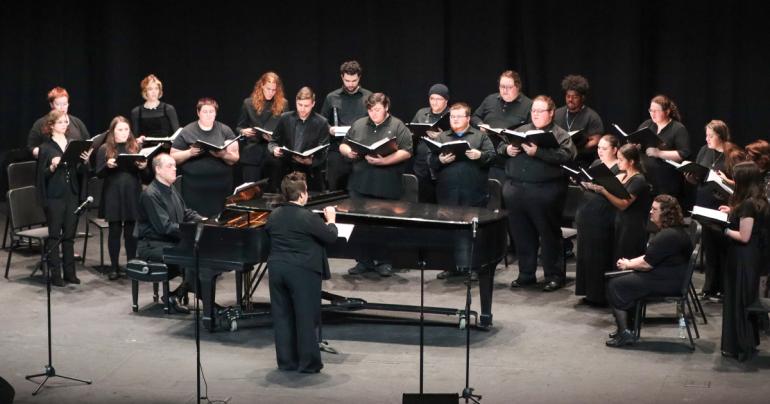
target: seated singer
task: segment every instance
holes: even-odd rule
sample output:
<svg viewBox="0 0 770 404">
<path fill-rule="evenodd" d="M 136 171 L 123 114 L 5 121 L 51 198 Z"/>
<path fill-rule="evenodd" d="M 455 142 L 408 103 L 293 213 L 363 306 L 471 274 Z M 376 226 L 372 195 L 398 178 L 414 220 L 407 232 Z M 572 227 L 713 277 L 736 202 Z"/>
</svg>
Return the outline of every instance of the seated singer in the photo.
<svg viewBox="0 0 770 404">
<path fill-rule="evenodd" d="M 278 367 L 282 370 L 297 370 L 304 373 L 317 373 L 323 368 L 316 330 L 320 322 L 321 280 L 331 277 L 325 247 L 337 240 L 337 228 L 334 223 L 336 214 L 334 207 L 324 207 L 325 225 L 321 218 L 304 207 L 309 198 L 304 173 L 294 172 L 285 177 L 280 186 L 281 194 L 287 202 L 272 211 L 266 224 L 266 230 L 270 240 L 270 254 L 267 261 L 271 307 Z"/>
<path fill-rule="evenodd" d="M 315 93 L 308 87 L 302 87 L 296 95 L 296 111 L 286 112 L 280 117 L 271 140 L 267 146 L 270 153 L 278 159 L 271 177 L 271 188 L 276 188 L 280 186 L 281 180 L 289 172 L 300 171 L 306 174 L 308 189 L 312 191 L 323 191 L 324 180 L 322 171 L 326 162 L 326 150 L 320 150 L 307 157 L 301 157 L 285 151 L 286 148 L 300 153 L 324 144 L 329 144 L 329 123 L 320 115 L 312 111 L 315 105 Z"/>
<path fill-rule="evenodd" d="M 680 293 L 693 247 L 690 238 L 683 224 L 682 211 L 676 198 L 666 194 L 655 197 L 650 210 L 650 220 L 659 230 L 650 240 L 645 254 L 634 258 L 620 258 L 616 264 L 619 270 L 634 270 L 634 272 L 614 278 L 608 283 L 607 296 L 613 312 L 617 326 L 617 331 L 610 334 L 611 339 L 606 342 L 606 346 L 617 347 L 633 344 L 635 336 L 628 328 L 628 310 L 632 309 L 638 300 L 647 296 L 661 295 L 665 296 Z"/>
<path fill-rule="evenodd" d="M 140 259 L 157 262 L 163 262 L 163 249 L 175 246 L 179 240 L 180 234 L 180 223 L 205 219 L 193 210 L 187 208 L 183 199 L 173 187 L 176 177 L 176 162 L 169 154 L 161 153 L 154 158 L 152 162 L 155 178 L 140 196 L 139 216 L 136 232 L 138 243 L 137 255 Z M 194 270 L 186 270 L 185 281 L 169 296 L 163 296 L 164 302 L 170 298 L 170 305 L 176 312 L 185 314 L 189 313 L 189 309 L 177 303 L 177 299 L 186 295 L 189 288 L 189 282 L 195 278 Z"/>
</svg>

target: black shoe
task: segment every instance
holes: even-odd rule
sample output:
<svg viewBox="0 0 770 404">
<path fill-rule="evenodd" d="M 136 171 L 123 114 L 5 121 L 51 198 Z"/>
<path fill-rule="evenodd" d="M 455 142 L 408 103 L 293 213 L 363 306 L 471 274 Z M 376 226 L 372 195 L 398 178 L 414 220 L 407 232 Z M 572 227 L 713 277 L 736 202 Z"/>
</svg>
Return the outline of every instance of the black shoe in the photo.
<svg viewBox="0 0 770 404">
<path fill-rule="evenodd" d="M 614 347 L 616 348 L 634 344 L 634 336 L 628 329 L 624 330 L 614 338 L 610 340 L 606 341 L 606 346 L 610 347 Z"/>
<path fill-rule="evenodd" d="M 117 271 L 119 270 L 115 270 L 108 274 L 108 280 L 113 281 L 114 281 L 120 278 L 120 273 Z"/>
<path fill-rule="evenodd" d="M 437 274 L 436 278 L 442 280 L 447 279 L 451 277 L 457 276 L 457 272 L 454 270 L 445 270 Z"/>
<path fill-rule="evenodd" d="M 555 281 L 550 281 L 544 286 L 543 291 L 546 292 L 552 292 L 560 289 L 564 286 L 560 283 Z"/>
<path fill-rule="evenodd" d="M 190 310 L 186 307 L 178 305 L 177 299 L 173 296 L 172 295 L 169 302 L 170 310 L 172 311 L 181 314 L 190 314 Z M 167 297 L 162 295 L 161 299 L 164 304 L 166 303 Z"/>
<path fill-rule="evenodd" d="M 614 331 L 608 334 L 609 338 L 611 339 L 615 339 L 617 337 L 618 333 L 617 329 L 616 331 Z"/>
<path fill-rule="evenodd" d="M 511 282 L 510 288 L 521 288 L 532 285 L 536 284 L 536 280 L 524 280 L 519 278 Z"/>
<path fill-rule="evenodd" d="M 80 279 L 75 276 L 71 277 L 64 277 L 64 281 L 68 283 L 75 284 L 79 284 L 81 283 Z"/>
<path fill-rule="evenodd" d="M 382 277 L 389 277 L 393 275 L 393 270 L 391 265 L 389 264 L 380 264 L 375 267 L 375 271 Z"/>
<path fill-rule="evenodd" d="M 51 280 L 51 284 L 58 287 L 64 287 L 65 285 L 65 284 L 62 278 L 58 277 L 52 277 Z"/>
<path fill-rule="evenodd" d="M 359 275 L 369 271 L 373 269 L 361 262 L 357 262 L 356 265 L 348 270 L 348 274 L 353 275 Z"/>
</svg>

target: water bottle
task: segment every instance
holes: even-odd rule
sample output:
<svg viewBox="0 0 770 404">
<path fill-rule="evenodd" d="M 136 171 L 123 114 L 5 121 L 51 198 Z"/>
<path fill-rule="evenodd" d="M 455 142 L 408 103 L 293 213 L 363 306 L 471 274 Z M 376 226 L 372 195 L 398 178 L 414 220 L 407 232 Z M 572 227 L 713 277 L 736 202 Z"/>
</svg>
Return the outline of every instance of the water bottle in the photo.
<svg viewBox="0 0 770 404">
<path fill-rule="evenodd" d="M 687 334 L 686 325 L 685 319 L 683 315 L 679 315 L 679 338 L 683 339 L 687 338 Z"/>
</svg>

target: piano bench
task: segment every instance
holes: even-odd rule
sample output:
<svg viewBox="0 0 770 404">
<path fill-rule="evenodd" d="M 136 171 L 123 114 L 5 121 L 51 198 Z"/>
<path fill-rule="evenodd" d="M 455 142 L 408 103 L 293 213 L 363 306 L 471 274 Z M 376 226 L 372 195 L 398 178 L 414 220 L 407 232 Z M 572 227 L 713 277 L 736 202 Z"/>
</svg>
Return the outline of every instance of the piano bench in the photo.
<svg viewBox="0 0 770 404">
<path fill-rule="evenodd" d="M 153 282 L 153 300 L 156 304 L 159 301 L 158 288 L 159 283 L 163 285 L 163 296 L 169 296 L 169 281 L 179 275 L 178 271 L 168 268 L 166 264 L 162 263 L 145 261 L 137 259 L 132 259 L 127 263 L 126 270 L 127 277 L 131 279 L 132 285 L 132 312 L 138 312 L 138 300 L 139 282 Z M 170 311 L 170 305 L 169 298 L 165 300 L 164 313 L 168 314 Z"/>
</svg>

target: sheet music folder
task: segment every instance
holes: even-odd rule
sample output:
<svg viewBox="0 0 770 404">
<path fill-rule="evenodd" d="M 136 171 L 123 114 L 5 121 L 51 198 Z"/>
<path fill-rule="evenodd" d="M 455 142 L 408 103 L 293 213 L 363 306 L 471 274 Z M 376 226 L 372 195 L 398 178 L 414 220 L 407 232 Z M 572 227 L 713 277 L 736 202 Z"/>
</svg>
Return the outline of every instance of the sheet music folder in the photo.
<svg viewBox="0 0 770 404">
<path fill-rule="evenodd" d="M 370 155 L 375 155 L 386 156 L 391 154 L 398 150 L 398 145 L 396 137 L 382 139 L 369 145 L 365 145 L 347 138 L 343 141 L 352 149 L 361 156 Z"/>
<path fill-rule="evenodd" d="M 449 120 L 449 114 L 447 111 L 439 120 L 432 124 L 426 123 L 406 123 L 406 125 L 415 137 L 420 138 L 427 136 L 426 133 L 428 131 L 437 132 L 442 132 L 450 129 Z"/>
<path fill-rule="evenodd" d="M 60 164 L 65 164 L 72 165 L 77 164 L 80 159 L 80 155 L 84 152 L 90 149 L 93 143 L 93 140 L 73 140 L 68 143 L 65 151 L 60 160 Z"/>
</svg>

